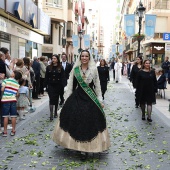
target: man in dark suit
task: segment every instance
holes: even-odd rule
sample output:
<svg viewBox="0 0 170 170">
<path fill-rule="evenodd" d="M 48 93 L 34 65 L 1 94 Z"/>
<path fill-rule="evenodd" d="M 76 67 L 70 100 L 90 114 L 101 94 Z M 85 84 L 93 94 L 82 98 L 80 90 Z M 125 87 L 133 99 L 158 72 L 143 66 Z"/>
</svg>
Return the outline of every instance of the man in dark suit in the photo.
<svg viewBox="0 0 170 170">
<path fill-rule="evenodd" d="M 130 78 L 131 67 L 131 63 L 132 62 L 128 61 L 127 66 L 127 77 Z"/>
<path fill-rule="evenodd" d="M 33 91 L 32 95 L 33 99 L 40 99 L 42 98 L 38 98 L 39 91 L 40 81 L 40 63 L 38 62 L 38 58 L 36 57 L 34 57 L 34 61 L 33 62 L 32 67 L 34 71 L 35 77 L 35 81 L 33 83 Z"/>
<path fill-rule="evenodd" d="M 64 93 L 64 88 L 67 84 L 67 80 L 69 79 L 69 75 L 72 69 L 72 65 L 71 64 L 67 62 L 67 57 L 66 53 L 62 53 L 62 57 L 61 55 L 62 60 L 61 64 L 62 64 L 64 71 L 65 78 L 64 79 L 64 86 L 62 90 L 61 89 L 60 97 L 60 101 L 59 105 L 62 106 L 64 102 L 64 95 L 63 97 Z"/>
</svg>

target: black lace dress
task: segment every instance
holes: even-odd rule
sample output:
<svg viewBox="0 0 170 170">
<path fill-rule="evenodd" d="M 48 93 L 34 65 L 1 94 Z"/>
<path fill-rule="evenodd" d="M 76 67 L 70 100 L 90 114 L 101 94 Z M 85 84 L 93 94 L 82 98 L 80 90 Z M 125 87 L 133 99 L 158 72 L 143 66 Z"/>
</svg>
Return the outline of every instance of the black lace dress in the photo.
<svg viewBox="0 0 170 170">
<path fill-rule="evenodd" d="M 80 151 L 91 152 L 100 152 L 108 149 L 110 145 L 110 141 L 107 128 L 106 125 L 106 121 L 105 116 L 99 108 L 85 92 L 79 84 L 76 78 L 74 76 L 73 83 L 73 93 L 69 96 L 64 105 L 61 111 L 59 120 L 58 121 L 54 130 L 52 138 L 54 142 L 66 148 L 67 148 Z M 94 89 L 94 85 L 93 80 L 89 85 L 91 89 L 95 90 Z"/>
<path fill-rule="evenodd" d="M 73 92 L 66 102 L 60 114 L 60 127 L 65 131 L 69 133 L 71 137 L 77 141 L 84 142 L 89 142 L 95 138 L 97 136 L 98 132 L 103 132 L 106 128 L 106 122 L 105 117 L 99 108 L 90 98 L 78 83 L 75 77 L 74 76 L 73 88 Z M 92 81 L 89 85 L 92 89 L 94 88 L 94 84 Z"/>
</svg>

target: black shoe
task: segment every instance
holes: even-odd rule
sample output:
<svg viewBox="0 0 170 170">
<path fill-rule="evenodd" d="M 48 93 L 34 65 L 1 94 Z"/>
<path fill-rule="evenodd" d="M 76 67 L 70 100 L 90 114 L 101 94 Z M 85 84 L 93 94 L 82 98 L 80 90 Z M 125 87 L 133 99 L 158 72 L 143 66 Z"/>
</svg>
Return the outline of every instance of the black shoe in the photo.
<svg viewBox="0 0 170 170">
<path fill-rule="evenodd" d="M 152 122 L 152 119 L 151 118 L 147 118 L 148 122 Z"/>
<path fill-rule="evenodd" d="M 88 153 L 84 153 L 84 154 L 81 153 L 80 161 L 81 159 L 81 161 L 85 161 L 87 159 L 88 155 Z"/>
<path fill-rule="evenodd" d="M 138 108 L 139 106 L 140 105 L 135 105 L 135 108 Z"/>
<path fill-rule="evenodd" d="M 50 122 L 54 121 L 53 120 L 52 116 L 51 118 L 50 116 Z"/>
<path fill-rule="evenodd" d="M 58 116 L 59 115 L 54 115 L 54 118 L 57 118 Z"/>
<path fill-rule="evenodd" d="M 142 120 L 146 120 L 146 118 L 144 117 L 142 117 Z"/>
<path fill-rule="evenodd" d="M 115 82 L 118 83 L 118 81 Z"/>
</svg>

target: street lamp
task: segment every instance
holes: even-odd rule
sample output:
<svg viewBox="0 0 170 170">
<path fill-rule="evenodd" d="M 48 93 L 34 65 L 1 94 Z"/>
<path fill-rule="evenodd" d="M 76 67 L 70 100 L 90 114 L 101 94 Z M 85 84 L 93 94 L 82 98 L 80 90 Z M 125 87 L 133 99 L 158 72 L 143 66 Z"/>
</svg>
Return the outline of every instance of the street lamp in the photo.
<svg viewBox="0 0 170 170">
<path fill-rule="evenodd" d="M 78 50 L 79 54 L 82 50 L 81 45 L 81 41 L 83 37 L 83 31 L 81 29 L 78 33 L 78 35 L 80 39 L 80 48 Z"/>
<path fill-rule="evenodd" d="M 136 12 L 139 17 L 139 30 L 138 34 L 140 37 L 141 32 L 142 20 L 144 13 L 146 9 L 147 8 L 143 7 L 143 5 L 141 1 L 140 0 L 139 5 Z M 140 54 L 140 41 L 141 41 L 139 37 L 138 42 L 138 57 Z"/>
<path fill-rule="evenodd" d="M 92 47 L 92 53 L 93 59 L 95 56 L 94 51 L 94 47 Z"/>
<path fill-rule="evenodd" d="M 116 42 L 116 52 L 117 58 L 119 53 L 118 50 L 119 42 Z"/>
</svg>

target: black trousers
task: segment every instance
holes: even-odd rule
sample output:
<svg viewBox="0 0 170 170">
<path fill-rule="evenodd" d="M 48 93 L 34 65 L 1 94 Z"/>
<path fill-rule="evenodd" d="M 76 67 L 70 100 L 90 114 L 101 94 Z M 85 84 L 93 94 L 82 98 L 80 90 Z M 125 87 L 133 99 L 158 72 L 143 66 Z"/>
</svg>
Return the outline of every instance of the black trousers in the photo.
<svg viewBox="0 0 170 170">
<path fill-rule="evenodd" d="M 115 81 L 115 70 L 113 68 L 113 78 Z"/>
<path fill-rule="evenodd" d="M 45 78 L 41 78 L 40 76 L 40 81 L 39 94 L 44 94 L 44 82 Z"/>
<path fill-rule="evenodd" d="M 33 83 L 33 89 L 32 96 L 33 98 L 37 98 L 39 93 L 40 81 L 40 76 L 36 76 L 35 79 L 35 81 Z"/>
<path fill-rule="evenodd" d="M 64 87 L 62 87 L 59 95 L 60 96 L 60 100 L 62 104 L 64 101 Z"/>
</svg>

